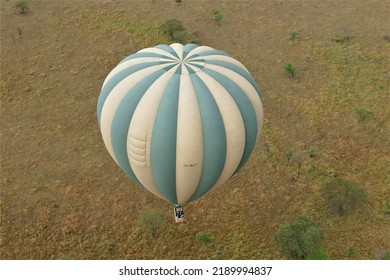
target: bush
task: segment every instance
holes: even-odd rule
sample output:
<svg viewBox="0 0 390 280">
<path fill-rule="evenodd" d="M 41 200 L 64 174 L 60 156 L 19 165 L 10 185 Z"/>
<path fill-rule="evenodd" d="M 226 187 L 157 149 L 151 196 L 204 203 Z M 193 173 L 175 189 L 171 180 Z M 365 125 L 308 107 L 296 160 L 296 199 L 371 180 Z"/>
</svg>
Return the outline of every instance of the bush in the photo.
<svg viewBox="0 0 390 280">
<path fill-rule="evenodd" d="M 222 13 L 220 11 L 216 10 L 214 10 L 213 13 L 214 19 L 217 24 L 220 25 L 221 22 L 224 17 Z"/>
<path fill-rule="evenodd" d="M 298 34 L 298 32 L 294 31 L 290 33 L 290 39 L 291 41 L 295 40 L 295 39 Z"/>
<path fill-rule="evenodd" d="M 151 209 L 141 214 L 138 222 L 141 229 L 148 233 L 152 235 L 153 238 L 156 238 L 157 234 L 157 231 L 161 228 L 166 225 L 166 220 L 164 215 L 162 211 L 158 209 Z"/>
<path fill-rule="evenodd" d="M 284 68 L 285 73 L 289 74 L 290 75 L 292 76 L 290 77 L 294 77 L 295 71 L 295 69 L 292 63 L 288 63 Z"/>
<path fill-rule="evenodd" d="M 179 20 L 173 19 L 168 19 L 161 27 L 162 31 L 165 35 L 170 36 L 173 40 L 173 34 L 176 32 L 185 30 L 184 26 L 182 24 Z"/>
<path fill-rule="evenodd" d="M 17 0 L 15 4 L 15 8 L 18 9 L 21 14 L 25 14 L 27 9 L 29 9 L 27 1 L 23 0 Z"/>
<path fill-rule="evenodd" d="M 311 147 L 309 150 L 309 156 L 312 158 L 316 158 L 317 156 L 317 149 L 315 147 Z"/>
<path fill-rule="evenodd" d="M 385 33 L 383 33 L 381 37 L 383 40 L 390 42 L 390 35 Z"/>
<path fill-rule="evenodd" d="M 341 33 L 331 40 L 340 43 L 349 43 L 352 38 L 352 33 L 350 29 L 344 28 Z"/>
<path fill-rule="evenodd" d="M 356 250 L 353 246 L 349 246 L 348 249 L 348 257 L 354 257 L 356 254 Z"/>
<path fill-rule="evenodd" d="M 390 260 L 390 253 L 388 251 L 384 250 L 380 250 L 376 252 L 375 257 L 378 260 Z"/>
<path fill-rule="evenodd" d="M 373 112 L 367 110 L 363 108 L 360 108 L 356 109 L 356 111 L 357 115 L 358 114 L 360 122 L 361 121 L 363 121 L 369 117 L 373 115 Z"/>
<path fill-rule="evenodd" d="M 214 240 L 213 236 L 209 233 L 205 232 L 200 232 L 197 234 L 197 238 L 200 242 L 205 243 L 209 243 L 213 241 Z"/>
<path fill-rule="evenodd" d="M 316 223 L 310 220 L 305 217 L 300 217 L 290 223 L 282 225 L 279 229 L 275 236 L 276 241 L 289 256 L 294 259 L 306 259 L 310 256 L 317 256 L 322 249 L 323 235 L 321 231 L 318 227 Z"/>
<path fill-rule="evenodd" d="M 300 169 L 302 165 L 305 160 L 305 157 L 303 153 L 301 152 L 296 152 L 298 153 L 293 153 L 293 154 L 290 159 L 293 162 L 297 164 L 298 169 Z"/>
<path fill-rule="evenodd" d="M 284 153 L 288 161 L 290 160 L 292 155 L 294 151 L 293 149 L 289 147 L 289 148 L 286 149 Z"/>
<path fill-rule="evenodd" d="M 161 29 L 164 34 L 170 37 L 173 42 L 175 42 L 183 44 L 183 45 L 189 43 L 189 42 L 194 43 L 198 43 L 199 40 L 197 38 L 196 39 L 194 34 L 190 34 L 180 21 L 175 19 L 170 19 L 160 26 Z"/>
<path fill-rule="evenodd" d="M 313 177 L 315 174 L 316 167 L 314 163 L 311 163 L 308 169 L 309 175 L 310 173 Z"/>
<path fill-rule="evenodd" d="M 324 185 L 323 189 L 325 197 L 326 197 L 329 209 L 332 214 L 336 214 L 341 215 L 353 212 L 362 207 L 367 203 L 367 196 L 364 190 L 360 187 L 355 182 L 342 179 L 343 178 L 335 178 L 328 183 Z"/>
<path fill-rule="evenodd" d="M 318 251 L 308 255 L 306 259 L 309 260 L 329 260 L 330 258 L 328 254 L 322 249 L 318 250 Z"/>
<path fill-rule="evenodd" d="M 188 30 L 182 30 L 180 31 L 175 31 L 172 36 L 172 40 L 175 42 L 182 43 L 180 44 L 185 44 L 187 43 L 189 39 L 189 35 L 187 31 Z"/>
</svg>

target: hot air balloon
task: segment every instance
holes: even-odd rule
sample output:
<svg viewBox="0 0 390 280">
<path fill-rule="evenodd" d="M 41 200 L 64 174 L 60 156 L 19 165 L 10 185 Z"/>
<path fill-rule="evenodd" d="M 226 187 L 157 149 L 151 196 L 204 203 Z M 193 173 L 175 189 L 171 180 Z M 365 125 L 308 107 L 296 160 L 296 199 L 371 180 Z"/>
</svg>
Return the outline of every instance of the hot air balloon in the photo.
<svg viewBox="0 0 390 280">
<path fill-rule="evenodd" d="M 260 132 L 263 119 L 262 98 L 260 88 L 248 71 L 242 64 L 224 52 L 209 47 L 192 44 L 183 45 L 176 43 L 169 45 L 159 45 L 141 50 L 123 59 L 107 76 L 102 87 L 97 106 L 97 117 L 103 140 L 109 153 L 114 160 L 132 180 L 152 193 L 174 205 L 176 220 L 181 222 L 183 217 L 182 206 L 197 199 L 226 182 L 230 177 L 241 169 L 250 156 Z"/>
</svg>

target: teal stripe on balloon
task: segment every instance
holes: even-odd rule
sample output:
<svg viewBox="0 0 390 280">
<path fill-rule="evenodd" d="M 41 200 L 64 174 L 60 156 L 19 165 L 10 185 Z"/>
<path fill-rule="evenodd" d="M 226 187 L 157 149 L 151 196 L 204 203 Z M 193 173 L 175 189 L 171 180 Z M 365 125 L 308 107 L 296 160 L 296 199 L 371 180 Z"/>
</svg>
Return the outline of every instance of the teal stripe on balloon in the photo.
<svg viewBox="0 0 390 280">
<path fill-rule="evenodd" d="M 175 74 L 179 74 L 179 76 L 182 72 L 182 64 L 180 64 L 177 69 L 175 73 Z"/>
<path fill-rule="evenodd" d="M 191 44 L 186 44 L 183 49 L 183 58 L 187 58 L 186 57 L 190 51 L 191 52 L 194 49 L 198 47 L 196 44 L 190 43 Z"/>
<path fill-rule="evenodd" d="M 165 51 L 173 55 L 177 58 L 179 59 L 178 55 L 177 54 L 174 49 L 173 50 L 170 46 L 161 44 L 162 45 L 158 45 L 154 47 Z"/>
<path fill-rule="evenodd" d="M 158 62 L 148 62 L 146 63 L 142 63 L 135 65 L 129 67 L 122 70 L 109 79 L 102 89 L 99 98 L 98 97 L 97 110 L 98 123 L 100 127 L 100 124 L 101 114 L 104 103 L 110 93 L 114 87 L 124 79 L 130 75 L 136 72 L 152 66 L 158 65 Z"/>
<path fill-rule="evenodd" d="M 171 57 L 159 54 L 150 52 L 140 52 L 133 54 L 127 57 L 120 61 L 118 65 L 129 60 L 139 58 L 161 58 L 172 59 L 173 61 L 173 58 Z"/>
<path fill-rule="evenodd" d="M 208 64 L 217 65 L 231 70 L 241 75 L 242 76 L 254 87 L 258 94 L 261 100 L 262 100 L 262 96 L 261 91 L 258 85 L 251 75 L 246 71 L 242 68 L 236 65 L 229 62 L 218 60 L 209 60 L 206 58 L 205 57 L 205 62 Z"/>
<path fill-rule="evenodd" d="M 204 57 L 202 56 L 215 55 L 221 55 L 229 57 L 231 57 L 230 55 L 222 51 L 216 50 L 212 49 L 214 50 L 208 50 L 198 53 L 198 55 Z"/>
<path fill-rule="evenodd" d="M 229 78 L 215 71 L 210 69 L 204 68 L 203 71 L 211 77 L 220 83 L 229 93 L 238 107 L 244 122 L 245 132 L 245 146 L 242 158 L 235 172 L 238 172 L 243 166 L 248 159 L 256 143 L 257 134 L 258 128 L 256 114 L 249 98 L 243 90 L 233 81 Z"/>
<path fill-rule="evenodd" d="M 178 106 L 178 102 L 180 83 L 180 75 L 173 75 L 164 91 L 163 95 L 158 108 L 153 128 L 151 143 L 151 171 L 156 185 L 161 194 L 169 201 L 173 204 L 177 204 L 176 187 L 176 149 Z"/>
<path fill-rule="evenodd" d="M 151 85 L 162 75 L 167 72 L 161 69 L 147 76 L 136 84 L 125 96 L 119 105 L 112 120 L 111 135 L 111 141 L 115 157 L 121 167 L 128 176 L 140 185 L 142 185 L 135 175 L 130 165 L 127 152 L 127 138 L 129 126 L 135 110 L 140 100 Z"/>
<path fill-rule="evenodd" d="M 195 200 L 205 194 L 213 186 L 220 176 L 223 170 L 225 164 L 227 144 L 226 143 L 226 134 L 221 114 L 215 101 L 209 89 L 196 74 L 189 74 L 196 94 L 201 117 L 203 138 L 203 166 L 200 181 L 195 192 L 189 201 Z"/>
</svg>

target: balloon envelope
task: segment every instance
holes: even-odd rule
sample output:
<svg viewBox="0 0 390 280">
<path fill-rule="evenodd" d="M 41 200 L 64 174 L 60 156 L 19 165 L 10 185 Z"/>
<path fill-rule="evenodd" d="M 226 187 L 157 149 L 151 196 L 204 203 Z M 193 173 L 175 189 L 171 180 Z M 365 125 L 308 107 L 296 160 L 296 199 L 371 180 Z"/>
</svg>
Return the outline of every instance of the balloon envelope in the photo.
<svg viewBox="0 0 390 280">
<path fill-rule="evenodd" d="M 160 45 L 142 50 L 125 58 L 112 70 L 104 81 L 98 101 L 97 110 L 98 121 L 104 142 L 111 156 L 131 179 L 157 196 L 174 204 L 183 205 L 200 197 L 212 189 L 221 185 L 243 166 L 250 156 L 260 132 L 263 119 L 261 92 L 256 82 L 242 64 L 227 54 L 209 47 L 192 44 L 182 45 L 177 43 L 170 45 Z"/>
</svg>

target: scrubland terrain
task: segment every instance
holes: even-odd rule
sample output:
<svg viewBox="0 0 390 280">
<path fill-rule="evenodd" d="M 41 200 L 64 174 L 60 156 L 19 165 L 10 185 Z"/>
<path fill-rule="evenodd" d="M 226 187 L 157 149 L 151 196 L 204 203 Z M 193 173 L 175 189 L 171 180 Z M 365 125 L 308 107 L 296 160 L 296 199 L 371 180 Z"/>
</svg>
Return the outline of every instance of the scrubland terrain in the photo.
<svg viewBox="0 0 390 280">
<path fill-rule="evenodd" d="M 390 42 L 390 1 L 261 1 L 183 1 L 179 5 L 172 0 L 94 1 L 30 0 L 28 12 L 21 14 L 14 7 L 15 1 L 1 0 L 1 135 L 1 222 L 0 259 L 288 259 L 273 237 L 280 227 L 303 215 L 316 223 L 324 235 L 324 249 L 331 259 L 374 259 L 390 250 Z M 175 224 L 170 205 L 132 183 L 110 157 L 104 146 L 96 120 L 96 104 L 104 78 L 121 59 L 143 48 L 163 43 L 172 43 L 172 39 L 162 32 L 160 26 L 168 19 L 178 19 L 197 43 L 225 51 L 245 65 L 259 84 L 263 94 L 265 120 L 261 136 L 248 163 L 222 187 L 185 207 L 186 223 Z M 331 214 L 321 187 L 335 176 L 356 182 L 367 194 L 367 205 L 357 211 L 344 215 Z M 139 216 L 149 209 L 160 209 L 167 221 L 166 226 L 158 229 L 155 239 L 138 224 Z M 288 62 L 296 68 L 293 78 L 283 70 Z M 213 239 L 206 243 L 196 237 L 204 231 Z M 223 13 L 223 19 L 217 23 L 213 16 L 214 9 Z"/>
</svg>

